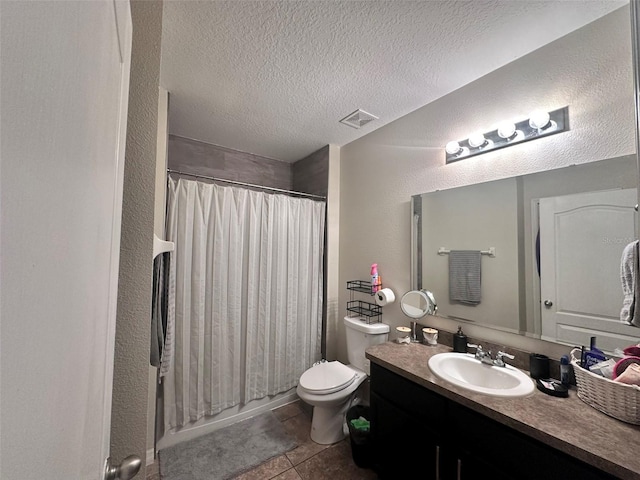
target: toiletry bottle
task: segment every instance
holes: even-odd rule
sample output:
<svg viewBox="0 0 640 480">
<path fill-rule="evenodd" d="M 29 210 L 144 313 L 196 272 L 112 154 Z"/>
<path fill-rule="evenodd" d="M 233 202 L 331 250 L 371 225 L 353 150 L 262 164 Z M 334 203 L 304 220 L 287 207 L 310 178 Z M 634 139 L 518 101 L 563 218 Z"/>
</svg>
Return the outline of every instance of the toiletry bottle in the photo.
<svg viewBox="0 0 640 480">
<path fill-rule="evenodd" d="M 375 263 L 371 265 L 371 292 L 372 294 L 376 293 L 379 289 L 379 278 L 377 268 L 377 264 Z"/>
<path fill-rule="evenodd" d="M 562 355 L 560 362 L 560 380 L 563 385 L 568 386 L 570 383 L 570 372 L 569 359 L 568 355 Z"/>
<path fill-rule="evenodd" d="M 458 330 L 456 334 L 454 334 L 453 339 L 453 351 L 460 353 L 467 353 L 467 336 L 463 332 L 461 326 L 458 326 Z"/>
</svg>

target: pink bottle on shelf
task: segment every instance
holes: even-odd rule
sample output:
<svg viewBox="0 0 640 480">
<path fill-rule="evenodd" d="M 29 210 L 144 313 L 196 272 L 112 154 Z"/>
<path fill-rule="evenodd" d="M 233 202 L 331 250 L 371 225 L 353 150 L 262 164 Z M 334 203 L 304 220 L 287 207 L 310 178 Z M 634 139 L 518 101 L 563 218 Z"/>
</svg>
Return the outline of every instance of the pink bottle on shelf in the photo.
<svg viewBox="0 0 640 480">
<path fill-rule="evenodd" d="M 371 265 L 371 293 L 373 294 L 380 290 L 381 284 L 380 279 L 377 268 L 377 264 L 375 263 Z"/>
</svg>

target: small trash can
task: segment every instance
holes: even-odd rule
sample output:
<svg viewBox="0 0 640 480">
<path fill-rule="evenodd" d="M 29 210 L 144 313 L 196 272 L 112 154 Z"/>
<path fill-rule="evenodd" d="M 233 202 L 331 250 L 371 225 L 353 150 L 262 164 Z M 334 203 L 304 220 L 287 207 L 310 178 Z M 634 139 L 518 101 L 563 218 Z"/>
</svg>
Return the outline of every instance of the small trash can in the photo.
<svg viewBox="0 0 640 480">
<path fill-rule="evenodd" d="M 371 443 L 370 420 L 370 407 L 363 405 L 357 405 L 352 407 L 347 411 L 346 418 L 349 431 L 350 440 L 353 459 L 357 466 L 363 468 L 367 468 L 371 466 L 372 462 L 372 456 L 370 451 L 372 447 Z"/>
</svg>

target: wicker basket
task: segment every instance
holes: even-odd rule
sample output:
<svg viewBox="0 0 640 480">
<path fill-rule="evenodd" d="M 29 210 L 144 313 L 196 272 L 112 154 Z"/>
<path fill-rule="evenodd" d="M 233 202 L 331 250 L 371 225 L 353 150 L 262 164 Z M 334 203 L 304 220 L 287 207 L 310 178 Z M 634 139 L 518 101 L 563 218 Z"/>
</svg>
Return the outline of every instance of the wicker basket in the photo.
<svg viewBox="0 0 640 480">
<path fill-rule="evenodd" d="M 610 416 L 622 421 L 633 424 L 640 425 L 640 387 L 613 381 L 587 370 L 580 366 L 580 360 L 575 356 L 579 349 L 574 349 L 571 353 L 573 367 L 577 385 L 577 395 L 584 402 L 594 408 Z"/>
</svg>

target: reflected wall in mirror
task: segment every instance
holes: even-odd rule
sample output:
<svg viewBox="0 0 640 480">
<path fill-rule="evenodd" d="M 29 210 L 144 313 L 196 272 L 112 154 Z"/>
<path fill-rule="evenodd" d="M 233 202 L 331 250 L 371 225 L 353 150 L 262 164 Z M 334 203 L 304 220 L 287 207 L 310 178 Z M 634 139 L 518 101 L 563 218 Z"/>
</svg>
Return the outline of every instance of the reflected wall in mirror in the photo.
<svg viewBox="0 0 640 480">
<path fill-rule="evenodd" d="M 497 90 L 507 88 L 510 97 L 526 98 L 552 96 L 558 104 L 569 104 L 571 131 L 524 145 L 518 145 L 443 167 L 442 178 L 460 177 L 458 182 L 449 182 L 449 188 L 412 197 L 414 219 L 413 227 L 414 288 L 429 288 L 439 299 L 438 315 L 568 345 L 588 345 L 590 336 L 598 336 L 598 346 L 608 351 L 640 341 L 640 329 L 624 324 L 620 319 L 623 295 L 620 277 L 620 264 L 623 248 L 637 238 L 637 214 L 633 208 L 637 203 L 638 170 L 633 139 L 633 86 L 629 37 L 620 33 L 630 29 L 629 10 L 625 7 L 592 23 L 514 63 L 514 68 L 495 75 L 493 85 L 482 84 L 483 95 L 497 99 Z M 495 247 L 495 256 L 481 255 L 481 302 L 475 305 L 449 301 L 449 255 L 437 253 L 442 247 L 446 250 L 487 250 Z M 542 78 L 530 77 L 525 85 L 521 73 L 533 64 L 538 68 Z M 584 54 L 586 45 L 593 45 L 589 56 Z M 615 67 L 619 72 L 605 80 Z M 519 161 L 526 157 L 535 159 L 526 163 Z M 475 185 L 470 171 L 479 178 Z"/>
<path fill-rule="evenodd" d="M 439 299 L 439 315 L 551 341 L 575 345 L 596 334 L 600 346 L 612 351 L 621 340 L 626 347 L 640 336 L 638 329 L 620 322 L 623 294 L 620 277 L 622 250 L 637 237 L 636 204 L 637 200 L 635 155 L 601 161 L 414 196 L 413 202 L 419 204 L 415 210 L 422 213 L 420 250 L 422 281 Z M 481 254 L 481 302 L 475 305 L 450 300 L 450 256 L 440 252 L 444 250 L 495 250 L 495 256 Z"/>
</svg>

